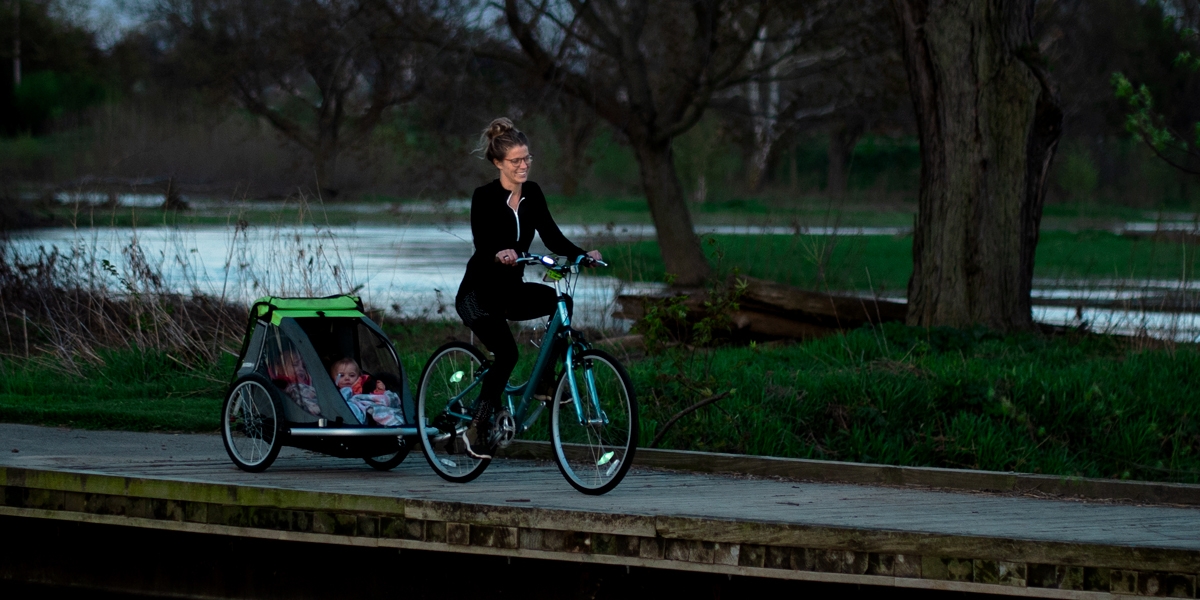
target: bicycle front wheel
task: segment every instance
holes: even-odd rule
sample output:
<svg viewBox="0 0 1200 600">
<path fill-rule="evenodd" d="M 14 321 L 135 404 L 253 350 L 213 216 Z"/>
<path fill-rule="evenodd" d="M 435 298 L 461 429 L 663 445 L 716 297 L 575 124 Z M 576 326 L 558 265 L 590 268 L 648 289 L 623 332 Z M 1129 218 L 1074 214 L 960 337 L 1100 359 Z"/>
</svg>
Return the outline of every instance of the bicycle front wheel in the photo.
<svg viewBox="0 0 1200 600">
<path fill-rule="evenodd" d="M 465 452 L 461 434 L 467 428 L 475 409 L 474 404 L 478 396 L 483 353 L 472 345 L 460 342 L 451 342 L 440 347 L 429 360 L 422 373 L 418 389 L 418 421 L 419 436 L 426 459 L 437 474 L 447 481 L 463 483 L 473 480 L 485 470 L 490 461 L 473 458 Z"/>
<path fill-rule="evenodd" d="M 638 419 L 636 398 L 629 376 L 617 360 L 603 351 L 592 349 L 580 353 L 568 367 L 574 375 L 576 396 L 566 373 L 560 379 L 551 410 L 551 435 L 556 461 L 562 473 L 571 485 L 585 494 L 597 495 L 606 493 L 618 485 L 631 466 L 638 438 Z"/>
</svg>

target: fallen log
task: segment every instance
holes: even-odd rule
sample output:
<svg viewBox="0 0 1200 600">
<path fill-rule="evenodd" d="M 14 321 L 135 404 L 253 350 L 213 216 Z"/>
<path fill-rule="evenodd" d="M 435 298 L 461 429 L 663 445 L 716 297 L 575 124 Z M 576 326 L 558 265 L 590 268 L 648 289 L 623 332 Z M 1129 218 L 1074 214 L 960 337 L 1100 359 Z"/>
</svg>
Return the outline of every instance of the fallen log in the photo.
<svg viewBox="0 0 1200 600">
<path fill-rule="evenodd" d="M 747 277 L 738 277 L 746 285 L 737 301 L 738 309 L 729 312 L 731 337 L 758 340 L 787 339 L 810 339 L 860 327 L 866 323 L 900 322 L 905 319 L 907 307 L 904 303 L 881 299 L 815 292 L 773 282 Z M 636 320 L 646 315 L 647 303 L 664 301 L 672 297 L 683 297 L 689 323 L 706 317 L 708 294 L 705 290 L 688 289 L 653 295 L 622 295 L 617 298 L 619 307 L 613 316 Z"/>
</svg>

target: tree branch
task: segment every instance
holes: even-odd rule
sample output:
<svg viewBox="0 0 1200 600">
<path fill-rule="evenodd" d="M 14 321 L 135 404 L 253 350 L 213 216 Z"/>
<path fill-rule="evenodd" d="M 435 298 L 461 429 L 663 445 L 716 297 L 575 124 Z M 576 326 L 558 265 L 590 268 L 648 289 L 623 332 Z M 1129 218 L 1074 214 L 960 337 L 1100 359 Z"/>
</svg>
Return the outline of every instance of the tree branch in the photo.
<svg viewBox="0 0 1200 600">
<path fill-rule="evenodd" d="M 716 402 L 729 396 L 735 390 L 728 390 L 721 393 L 704 399 L 680 411 L 673 416 L 662 426 L 649 445 L 650 448 L 656 448 L 668 430 L 681 418 L 703 407 Z"/>
<path fill-rule="evenodd" d="M 234 83 L 238 91 L 238 95 L 243 105 L 252 113 L 267 119 L 280 133 L 297 143 L 302 147 L 311 152 L 315 151 L 317 145 L 316 140 L 309 138 L 298 124 L 285 118 L 260 99 L 250 90 L 245 87 L 241 81 L 235 79 Z"/>
<path fill-rule="evenodd" d="M 603 118 L 614 124 L 622 122 L 628 116 L 613 96 L 601 96 L 594 85 L 579 75 L 561 67 L 548 53 L 535 38 L 531 29 L 520 18 L 516 0 L 505 0 L 505 13 L 510 31 L 524 52 L 528 60 L 521 59 L 516 53 L 490 51 L 492 56 L 518 66 L 528 67 L 532 60 L 532 65 L 545 81 L 556 83 L 569 93 L 589 105 Z M 478 48 L 471 51 L 479 55 Z"/>
</svg>

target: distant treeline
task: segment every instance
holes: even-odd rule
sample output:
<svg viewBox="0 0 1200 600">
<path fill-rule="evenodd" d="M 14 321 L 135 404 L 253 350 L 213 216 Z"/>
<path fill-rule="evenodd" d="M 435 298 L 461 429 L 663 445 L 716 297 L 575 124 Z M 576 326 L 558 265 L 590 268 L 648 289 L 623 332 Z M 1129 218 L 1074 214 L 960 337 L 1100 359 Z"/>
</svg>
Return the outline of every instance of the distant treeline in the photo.
<svg viewBox="0 0 1200 600">
<path fill-rule="evenodd" d="M 509 115 L 531 135 L 538 161 L 535 179 L 562 195 L 635 196 L 643 193 L 639 164 L 626 136 L 562 91 L 498 59 L 504 47 L 459 52 L 460 36 L 485 32 L 504 15 L 484 2 L 413 3 L 396 0 L 316 3 L 237 0 L 164 0 L 139 4 L 127 16 L 140 21 L 116 34 L 76 16 L 66 0 L 0 2 L 0 59 L 19 58 L 20 76 L 6 67 L 0 74 L 0 194 L 26 196 L 82 187 L 155 188 L 170 180 L 188 192 L 223 197 L 282 197 L 304 189 L 347 197 L 438 198 L 465 196 L 490 170 L 470 153 L 479 130 L 494 116 Z M 745 59 L 759 62 L 758 78 L 716 93 L 698 122 L 674 139 L 674 158 L 685 193 L 695 202 L 760 195 L 793 196 L 816 193 L 862 200 L 915 199 L 920 169 L 914 120 L 890 2 L 872 0 L 780 12 L 795 23 L 770 24 L 785 32 L 807 27 L 802 49 L 789 45 L 787 57 L 769 34 Z M 1157 108 L 1182 132 L 1200 121 L 1200 76 L 1172 64 L 1187 42 L 1163 29 L 1200 13 L 1197 1 L 1063 0 L 1039 3 L 1037 37 L 1060 94 L 1065 115 L 1064 135 L 1051 177 L 1050 201 L 1109 202 L 1141 207 L 1192 207 L 1200 198 L 1200 179 L 1165 166 L 1125 131 L 1126 106 L 1113 94 L 1112 73 L 1121 72 L 1152 90 Z M 323 78 L 319 63 L 326 54 L 353 66 Z"/>
</svg>

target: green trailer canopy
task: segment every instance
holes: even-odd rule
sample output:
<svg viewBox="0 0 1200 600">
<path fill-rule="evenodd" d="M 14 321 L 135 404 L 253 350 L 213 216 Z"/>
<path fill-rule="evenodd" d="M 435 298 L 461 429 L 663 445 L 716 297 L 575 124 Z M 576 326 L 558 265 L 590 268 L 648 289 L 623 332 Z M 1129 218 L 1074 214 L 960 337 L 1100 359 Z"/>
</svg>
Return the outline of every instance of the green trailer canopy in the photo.
<svg viewBox="0 0 1200 600">
<path fill-rule="evenodd" d="M 281 319 L 285 317 L 299 318 L 310 317 L 364 317 L 361 300 L 357 296 L 349 295 L 341 295 L 322 298 L 285 298 L 266 296 L 255 301 L 253 310 L 256 317 L 265 317 L 269 315 L 271 323 L 278 325 Z"/>
</svg>

